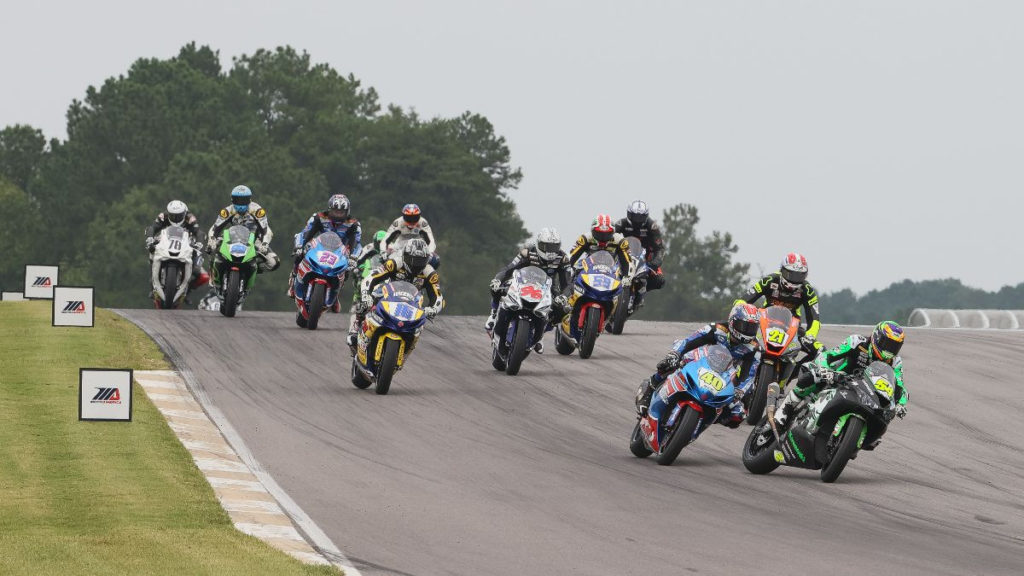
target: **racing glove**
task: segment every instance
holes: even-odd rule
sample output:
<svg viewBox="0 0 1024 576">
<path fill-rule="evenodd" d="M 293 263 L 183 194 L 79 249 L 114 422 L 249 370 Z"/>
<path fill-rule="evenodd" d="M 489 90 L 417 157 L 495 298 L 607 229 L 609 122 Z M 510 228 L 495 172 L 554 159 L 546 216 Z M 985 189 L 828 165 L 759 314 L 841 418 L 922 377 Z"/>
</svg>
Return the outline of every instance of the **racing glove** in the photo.
<svg viewBox="0 0 1024 576">
<path fill-rule="evenodd" d="M 799 340 L 802 347 L 807 351 L 820 349 L 821 345 L 813 336 L 809 335 L 801 336 Z"/>
<path fill-rule="evenodd" d="M 896 416 L 903 420 L 907 413 L 907 409 L 905 405 L 897 405 L 895 411 Z"/>
<path fill-rule="evenodd" d="M 492 279 L 489 286 L 491 294 L 495 296 L 499 294 L 501 290 L 502 283 L 499 279 L 495 278 L 496 279 Z"/>
<path fill-rule="evenodd" d="M 155 247 L 156 243 L 155 239 L 151 236 L 146 238 L 146 246 L 149 252 L 152 253 L 155 251 Z"/>
<path fill-rule="evenodd" d="M 671 351 L 657 364 L 656 369 L 659 374 L 666 374 L 674 371 L 678 368 L 680 361 L 680 355 L 675 351 Z"/>
<path fill-rule="evenodd" d="M 432 320 L 436 317 L 440 310 L 436 307 L 427 307 L 424 311 L 427 319 Z"/>
</svg>

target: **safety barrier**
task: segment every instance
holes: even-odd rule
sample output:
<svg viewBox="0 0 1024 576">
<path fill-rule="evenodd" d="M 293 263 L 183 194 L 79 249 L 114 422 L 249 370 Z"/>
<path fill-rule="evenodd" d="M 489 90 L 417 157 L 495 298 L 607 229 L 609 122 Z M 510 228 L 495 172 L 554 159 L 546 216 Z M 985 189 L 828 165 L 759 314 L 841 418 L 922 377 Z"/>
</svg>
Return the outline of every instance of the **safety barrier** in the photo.
<svg viewBox="0 0 1024 576">
<path fill-rule="evenodd" d="M 929 309 L 920 308 L 912 310 L 906 325 L 914 327 L 951 328 L 999 329 L 1018 330 L 1024 327 L 1024 310 L 950 309 Z"/>
</svg>

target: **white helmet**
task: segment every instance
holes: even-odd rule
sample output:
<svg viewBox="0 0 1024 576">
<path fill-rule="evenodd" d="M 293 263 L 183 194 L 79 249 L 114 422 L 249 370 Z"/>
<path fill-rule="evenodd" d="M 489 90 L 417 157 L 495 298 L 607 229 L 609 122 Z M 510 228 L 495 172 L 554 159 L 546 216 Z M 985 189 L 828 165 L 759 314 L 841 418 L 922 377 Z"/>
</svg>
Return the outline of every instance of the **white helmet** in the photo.
<svg viewBox="0 0 1024 576">
<path fill-rule="evenodd" d="M 543 228 L 536 238 L 536 249 L 539 256 L 543 261 L 550 263 L 555 261 L 561 257 L 560 251 L 561 247 L 561 242 L 559 234 L 555 228 Z"/>
<path fill-rule="evenodd" d="M 179 200 L 173 200 L 166 206 L 166 216 L 169 222 L 179 225 L 183 223 L 188 211 L 187 205 L 183 202 Z"/>
</svg>

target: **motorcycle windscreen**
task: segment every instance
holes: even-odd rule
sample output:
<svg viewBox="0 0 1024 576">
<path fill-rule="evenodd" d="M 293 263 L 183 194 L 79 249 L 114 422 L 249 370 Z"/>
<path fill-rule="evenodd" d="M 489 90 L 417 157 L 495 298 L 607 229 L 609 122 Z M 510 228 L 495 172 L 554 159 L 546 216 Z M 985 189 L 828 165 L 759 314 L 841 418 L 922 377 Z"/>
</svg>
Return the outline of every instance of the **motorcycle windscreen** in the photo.
<svg viewBox="0 0 1024 576">
<path fill-rule="evenodd" d="M 230 228 L 227 233 L 227 240 L 229 244 L 243 244 L 248 245 L 251 232 L 247 227 L 240 225 L 235 225 Z"/>
<path fill-rule="evenodd" d="M 169 239 L 176 240 L 183 242 L 186 234 L 185 230 L 181 227 L 177 225 L 171 225 L 167 230 L 167 236 Z"/>
<path fill-rule="evenodd" d="M 593 274 L 603 274 L 615 277 L 618 277 L 618 265 L 614 257 L 608 251 L 600 251 L 587 258 L 586 272 Z"/>
<path fill-rule="evenodd" d="M 545 272 L 541 268 L 534 266 L 530 266 L 517 270 L 516 273 L 520 278 L 522 284 L 538 284 L 543 285 L 548 282 L 549 278 Z"/>
<path fill-rule="evenodd" d="M 407 302 L 414 302 L 419 303 L 421 299 L 420 291 L 413 284 L 403 281 L 394 281 L 383 284 L 383 293 L 386 298 L 390 300 L 397 300 Z"/>
<path fill-rule="evenodd" d="M 344 245 L 340 237 L 336 233 L 328 231 L 318 236 L 317 241 L 323 250 L 332 251 L 332 252 L 337 251 L 343 247 Z"/>
<path fill-rule="evenodd" d="M 640 239 L 632 236 L 626 238 L 628 245 L 628 251 L 631 258 L 642 261 L 644 260 L 645 250 Z"/>
<path fill-rule="evenodd" d="M 770 322 L 774 324 L 779 324 L 786 329 L 787 329 L 793 317 L 792 312 L 787 308 L 780 306 L 771 306 L 767 308 L 765 313 Z"/>
</svg>

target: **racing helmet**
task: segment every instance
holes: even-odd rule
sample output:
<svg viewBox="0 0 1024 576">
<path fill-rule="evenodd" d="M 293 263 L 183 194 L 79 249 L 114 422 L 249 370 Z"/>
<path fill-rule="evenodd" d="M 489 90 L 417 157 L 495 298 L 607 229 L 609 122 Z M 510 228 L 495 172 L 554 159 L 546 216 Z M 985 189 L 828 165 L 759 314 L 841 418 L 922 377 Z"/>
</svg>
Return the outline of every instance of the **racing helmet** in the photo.
<svg viewBox="0 0 1024 576">
<path fill-rule="evenodd" d="M 890 321 L 884 321 L 877 324 L 870 337 L 870 347 L 874 357 L 887 363 L 892 363 L 893 359 L 899 352 L 904 341 L 905 334 L 903 328 L 897 323 Z"/>
<path fill-rule="evenodd" d="M 541 260 L 547 263 L 552 263 L 560 259 L 561 242 L 559 234 L 555 228 L 543 228 L 538 234 L 536 238 L 536 251 Z"/>
<path fill-rule="evenodd" d="M 798 290 L 806 280 L 808 270 L 807 261 L 805 257 L 799 253 L 791 252 L 784 257 L 780 266 L 781 283 L 783 288 L 787 290 L 794 291 Z"/>
<path fill-rule="evenodd" d="M 402 259 L 403 265 L 408 272 L 415 275 L 422 273 L 429 261 L 431 254 L 425 241 L 417 238 L 411 240 L 404 245 Z"/>
<path fill-rule="evenodd" d="M 188 207 L 183 201 L 177 200 L 173 200 L 166 206 L 166 217 L 169 222 L 179 225 L 183 223 L 188 211 Z"/>
<path fill-rule="evenodd" d="M 605 214 L 600 214 L 594 218 L 592 225 L 592 237 L 602 248 L 613 239 L 615 231 L 612 225 L 610 216 Z"/>
<path fill-rule="evenodd" d="M 629 204 L 627 208 L 627 218 L 634 226 L 638 227 L 645 223 L 649 215 L 649 210 L 645 201 L 637 200 Z"/>
<path fill-rule="evenodd" d="M 234 210 L 240 214 L 244 214 L 248 212 L 249 205 L 251 202 L 252 193 L 248 186 L 240 185 L 231 190 L 231 199 Z"/>
<path fill-rule="evenodd" d="M 329 219 L 335 222 L 343 221 L 349 217 L 350 213 L 350 200 L 343 194 L 334 194 L 329 199 L 327 212 Z"/>
<path fill-rule="evenodd" d="M 402 212 L 404 222 L 411 227 L 417 224 L 421 217 L 421 211 L 418 205 L 413 203 L 404 205 Z"/>
<path fill-rule="evenodd" d="M 373 240 L 373 244 L 375 249 L 379 251 L 382 243 L 386 236 L 386 230 L 378 230 L 374 235 Z"/>
<path fill-rule="evenodd" d="M 729 315 L 728 322 L 728 327 L 731 340 L 735 343 L 749 343 L 756 337 L 760 325 L 758 308 L 748 303 L 742 303 L 733 307 Z"/>
</svg>

